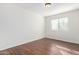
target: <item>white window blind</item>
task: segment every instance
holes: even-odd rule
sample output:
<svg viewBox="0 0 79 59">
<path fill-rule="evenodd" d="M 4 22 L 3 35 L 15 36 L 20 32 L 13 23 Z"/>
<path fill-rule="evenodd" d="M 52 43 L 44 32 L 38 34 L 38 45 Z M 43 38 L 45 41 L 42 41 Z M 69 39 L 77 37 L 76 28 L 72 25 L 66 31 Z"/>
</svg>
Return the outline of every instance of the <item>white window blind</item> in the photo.
<svg viewBox="0 0 79 59">
<path fill-rule="evenodd" d="M 52 26 L 52 30 L 56 31 L 61 30 L 67 31 L 68 29 L 68 18 L 66 17 L 63 18 L 55 19 L 51 21 Z"/>
</svg>

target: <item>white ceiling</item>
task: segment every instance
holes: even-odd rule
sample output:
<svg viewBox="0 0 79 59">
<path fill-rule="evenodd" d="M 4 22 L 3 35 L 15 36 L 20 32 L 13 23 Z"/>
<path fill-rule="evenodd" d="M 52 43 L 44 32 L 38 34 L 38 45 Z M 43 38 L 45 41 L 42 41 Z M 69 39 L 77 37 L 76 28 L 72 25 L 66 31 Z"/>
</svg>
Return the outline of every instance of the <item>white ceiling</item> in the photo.
<svg viewBox="0 0 79 59">
<path fill-rule="evenodd" d="M 44 5 L 44 3 L 18 3 L 20 4 L 15 4 L 20 7 L 31 11 L 40 15 L 45 16 L 53 15 L 64 12 L 70 11 L 76 9 L 78 9 L 79 7 L 79 3 L 52 3 L 51 7 L 46 8 Z"/>
</svg>

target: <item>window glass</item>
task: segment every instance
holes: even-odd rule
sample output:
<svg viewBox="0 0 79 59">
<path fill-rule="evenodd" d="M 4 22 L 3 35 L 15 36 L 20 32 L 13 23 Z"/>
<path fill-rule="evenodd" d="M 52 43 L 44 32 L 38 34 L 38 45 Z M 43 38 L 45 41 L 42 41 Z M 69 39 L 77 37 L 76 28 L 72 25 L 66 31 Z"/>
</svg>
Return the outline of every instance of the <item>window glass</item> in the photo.
<svg viewBox="0 0 79 59">
<path fill-rule="evenodd" d="M 69 18 L 66 17 L 57 19 L 51 21 L 52 26 L 52 30 L 59 31 L 57 30 L 62 30 L 67 31 L 68 29 L 68 19 Z"/>
</svg>

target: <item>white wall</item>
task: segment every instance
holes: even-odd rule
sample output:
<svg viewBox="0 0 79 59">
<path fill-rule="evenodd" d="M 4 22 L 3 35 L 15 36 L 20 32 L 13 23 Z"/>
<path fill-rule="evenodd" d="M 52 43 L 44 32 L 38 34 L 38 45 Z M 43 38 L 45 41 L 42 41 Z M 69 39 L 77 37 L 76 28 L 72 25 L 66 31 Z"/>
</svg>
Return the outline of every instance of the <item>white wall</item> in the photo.
<svg viewBox="0 0 79 59">
<path fill-rule="evenodd" d="M 6 49 L 12 47 L 22 44 L 32 41 L 39 39 L 43 37 L 44 37 L 44 21 L 42 17 L 29 11 L 23 9 L 13 4 L 0 4 L 0 50 Z"/>
<path fill-rule="evenodd" d="M 53 15 L 45 17 L 46 27 L 45 25 L 46 29 L 45 31 L 46 33 L 46 37 L 52 38 L 60 40 L 65 41 L 76 43 L 78 43 L 79 45 L 79 10 L 74 10 L 74 11 L 63 13 L 55 15 Z M 51 20 L 59 18 L 63 18 L 61 17 L 68 17 L 69 20 L 68 25 L 68 29 L 70 30 L 66 31 L 53 31 L 51 28 Z"/>
</svg>

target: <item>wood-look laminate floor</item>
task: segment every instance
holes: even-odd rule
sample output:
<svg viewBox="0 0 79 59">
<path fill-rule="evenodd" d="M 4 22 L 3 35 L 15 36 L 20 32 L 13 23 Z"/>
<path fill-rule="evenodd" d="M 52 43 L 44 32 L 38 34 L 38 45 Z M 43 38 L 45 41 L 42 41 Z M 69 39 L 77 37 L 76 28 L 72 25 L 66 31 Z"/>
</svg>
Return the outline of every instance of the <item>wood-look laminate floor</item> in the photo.
<svg viewBox="0 0 79 59">
<path fill-rule="evenodd" d="M 28 43 L 18 46 L 11 48 L 1 51 L 0 50 L 0 55 L 79 55 L 79 44 L 70 43 L 56 40 L 47 38 L 43 38 L 43 39 L 38 40 Z"/>
</svg>

